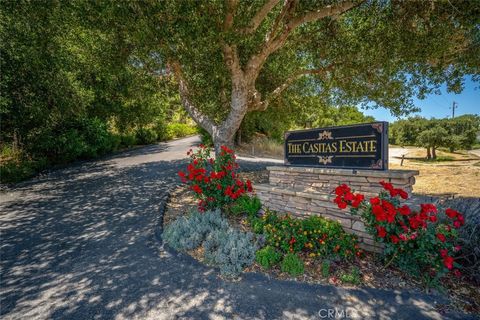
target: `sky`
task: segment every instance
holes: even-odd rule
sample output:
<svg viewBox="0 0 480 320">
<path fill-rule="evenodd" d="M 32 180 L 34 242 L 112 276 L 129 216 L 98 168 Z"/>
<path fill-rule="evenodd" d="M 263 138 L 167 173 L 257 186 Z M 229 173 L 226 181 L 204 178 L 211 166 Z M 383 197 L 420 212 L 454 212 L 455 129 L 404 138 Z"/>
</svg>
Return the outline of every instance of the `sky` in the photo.
<svg viewBox="0 0 480 320">
<path fill-rule="evenodd" d="M 445 85 L 441 89 L 441 94 L 437 95 L 433 94 L 428 96 L 424 100 L 414 99 L 414 104 L 422 110 L 418 113 L 413 114 L 410 116 L 419 115 L 428 118 L 443 118 L 452 116 L 452 104 L 454 100 L 459 105 L 455 110 L 455 116 L 466 114 L 476 114 L 480 115 L 480 91 L 479 84 L 474 82 L 469 78 L 465 80 L 465 86 L 463 91 L 459 94 L 447 93 Z M 398 117 L 392 116 L 388 110 L 383 108 L 377 108 L 379 109 L 361 110 L 364 114 L 373 116 L 378 121 L 383 121 L 394 122 Z"/>
</svg>

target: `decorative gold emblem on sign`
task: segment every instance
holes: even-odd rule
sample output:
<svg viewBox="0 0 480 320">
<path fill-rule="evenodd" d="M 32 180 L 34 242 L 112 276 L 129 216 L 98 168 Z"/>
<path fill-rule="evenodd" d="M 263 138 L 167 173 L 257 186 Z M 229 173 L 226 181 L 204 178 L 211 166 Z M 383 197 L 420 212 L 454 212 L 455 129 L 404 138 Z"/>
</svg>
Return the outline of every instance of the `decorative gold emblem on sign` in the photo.
<svg viewBox="0 0 480 320">
<path fill-rule="evenodd" d="M 325 165 L 331 163 L 332 163 L 333 156 L 318 156 L 319 160 L 319 163 Z"/>
<path fill-rule="evenodd" d="M 319 135 L 318 140 L 322 140 L 333 139 L 332 136 L 332 135 L 331 131 L 328 131 L 324 130 L 324 131 L 319 133 Z"/>
<path fill-rule="evenodd" d="M 375 169 L 379 169 L 383 168 L 383 162 L 382 160 L 378 160 L 375 164 L 375 161 L 370 167 L 370 168 Z"/>
<path fill-rule="evenodd" d="M 377 123 L 370 125 L 380 133 L 382 133 L 383 129 L 383 124 L 381 123 Z"/>
</svg>

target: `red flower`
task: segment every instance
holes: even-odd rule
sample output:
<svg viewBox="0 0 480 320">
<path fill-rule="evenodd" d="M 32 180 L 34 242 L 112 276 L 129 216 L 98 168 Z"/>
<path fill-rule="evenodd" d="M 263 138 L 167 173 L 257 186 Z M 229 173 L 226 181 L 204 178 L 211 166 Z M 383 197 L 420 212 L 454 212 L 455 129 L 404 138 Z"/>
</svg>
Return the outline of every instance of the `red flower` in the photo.
<svg viewBox="0 0 480 320">
<path fill-rule="evenodd" d="M 400 214 L 403 215 L 410 215 L 411 213 L 411 209 L 406 205 L 403 206 L 397 209 Z"/>
<path fill-rule="evenodd" d="M 197 193 L 200 194 L 203 192 L 203 191 L 200 186 L 195 184 L 195 185 L 192 186 L 192 190 Z"/>
<path fill-rule="evenodd" d="M 446 240 L 446 239 L 445 235 L 444 235 L 440 233 L 439 233 L 435 235 L 437 236 L 436 237 L 442 242 L 445 242 Z"/>
<path fill-rule="evenodd" d="M 457 220 L 453 222 L 454 227 L 457 228 L 457 229 L 461 227 L 461 223 Z"/>
<path fill-rule="evenodd" d="M 377 221 L 382 222 L 380 221 L 385 221 L 387 220 L 387 216 L 382 207 L 378 205 L 374 205 L 372 208 L 372 212 L 375 216 Z"/>
<path fill-rule="evenodd" d="M 446 249 L 441 249 L 440 252 L 442 258 L 445 258 L 448 254 L 448 250 Z"/>
<path fill-rule="evenodd" d="M 236 180 L 236 185 L 240 187 L 244 186 L 243 185 L 243 182 L 240 180 Z"/>
<path fill-rule="evenodd" d="M 247 180 L 246 183 L 247 189 L 250 193 L 251 192 L 253 191 L 252 184 L 250 180 Z"/>
<path fill-rule="evenodd" d="M 349 187 L 345 184 L 341 184 L 343 185 L 338 186 L 335 190 L 336 195 L 340 196 L 351 191 L 350 187 Z"/>
<path fill-rule="evenodd" d="M 376 226 L 377 232 L 377 234 L 380 238 L 384 238 L 386 235 L 386 229 L 384 227 L 380 226 Z"/>
<path fill-rule="evenodd" d="M 454 219 L 452 218 L 456 218 L 459 214 L 460 213 L 450 208 L 447 208 L 445 212 L 445 213 L 448 217 Z"/>
<path fill-rule="evenodd" d="M 218 183 L 216 187 L 217 189 L 218 190 L 222 190 L 222 186 L 219 184 Z"/>
<path fill-rule="evenodd" d="M 399 242 L 399 238 L 395 235 L 391 235 L 390 238 L 391 242 L 395 244 L 397 244 Z"/>
<path fill-rule="evenodd" d="M 461 246 L 458 245 L 454 247 L 455 252 L 456 251 L 460 251 L 461 250 Z"/>
<path fill-rule="evenodd" d="M 453 264 L 454 260 L 453 257 L 447 255 L 447 256 L 444 257 L 443 260 L 444 265 L 450 270 L 453 268 Z"/>
<path fill-rule="evenodd" d="M 343 201 L 340 201 L 337 203 L 339 208 L 341 209 L 345 209 L 347 207 L 347 203 Z"/>
<path fill-rule="evenodd" d="M 358 208 L 360 204 L 364 201 L 364 195 L 360 194 L 356 194 L 354 200 L 353 200 L 351 205 L 353 206 L 351 207 Z"/>
<path fill-rule="evenodd" d="M 386 190 L 391 192 L 394 189 L 392 184 L 390 183 L 384 182 L 386 181 L 381 181 L 380 183 L 383 187 Z"/>
<path fill-rule="evenodd" d="M 380 199 L 377 197 L 373 197 L 375 198 L 370 198 L 370 200 L 369 200 L 371 205 L 379 205 L 380 203 Z"/>
<path fill-rule="evenodd" d="M 431 213 L 429 212 L 437 213 L 437 209 L 435 205 L 431 204 L 421 204 L 421 213 Z"/>
<path fill-rule="evenodd" d="M 397 189 L 398 191 L 398 193 L 402 199 L 408 199 L 408 193 L 401 189 Z"/>
<path fill-rule="evenodd" d="M 349 192 L 345 194 L 344 199 L 347 201 L 352 201 L 354 199 L 354 195 L 351 193 Z"/>
</svg>

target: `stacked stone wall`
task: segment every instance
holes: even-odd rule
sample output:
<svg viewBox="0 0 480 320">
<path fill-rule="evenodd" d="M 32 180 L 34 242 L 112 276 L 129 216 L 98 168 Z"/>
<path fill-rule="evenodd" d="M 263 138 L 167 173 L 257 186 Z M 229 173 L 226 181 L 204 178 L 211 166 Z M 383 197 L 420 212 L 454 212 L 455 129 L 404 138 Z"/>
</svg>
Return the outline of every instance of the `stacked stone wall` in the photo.
<svg viewBox="0 0 480 320">
<path fill-rule="evenodd" d="M 418 175 L 418 171 L 406 170 L 389 170 L 385 171 L 363 170 L 329 169 L 302 167 L 275 166 L 266 168 L 269 172 L 269 184 L 256 185 L 256 193 L 266 207 L 280 212 L 289 213 L 298 217 L 303 218 L 312 215 L 319 215 L 340 222 L 346 231 L 357 235 L 362 247 L 367 250 L 377 252 L 382 250 L 381 245 L 375 242 L 372 236 L 366 232 L 364 224 L 358 216 L 353 216 L 346 210 L 341 210 L 332 202 L 336 195 L 332 192 L 339 185 L 344 183 L 367 197 L 376 196 L 383 190 L 379 182 L 383 180 L 402 188 L 411 194 L 415 179 L 415 175 Z"/>
</svg>

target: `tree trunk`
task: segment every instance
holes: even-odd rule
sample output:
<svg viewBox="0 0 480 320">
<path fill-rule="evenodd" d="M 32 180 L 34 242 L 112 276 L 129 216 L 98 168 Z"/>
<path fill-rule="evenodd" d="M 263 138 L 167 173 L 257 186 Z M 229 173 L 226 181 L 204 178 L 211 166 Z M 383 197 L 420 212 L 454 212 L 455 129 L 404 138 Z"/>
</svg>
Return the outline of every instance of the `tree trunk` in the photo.
<svg viewBox="0 0 480 320">
<path fill-rule="evenodd" d="M 432 147 L 432 159 L 435 160 L 437 158 L 436 153 L 436 147 Z"/>
<path fill-rule="evenodd" d="M 430 160 L 432 158 L 431 154 L 430 147 L 425 148 L 427 149 L 427 160 Z"/>
</svg>

